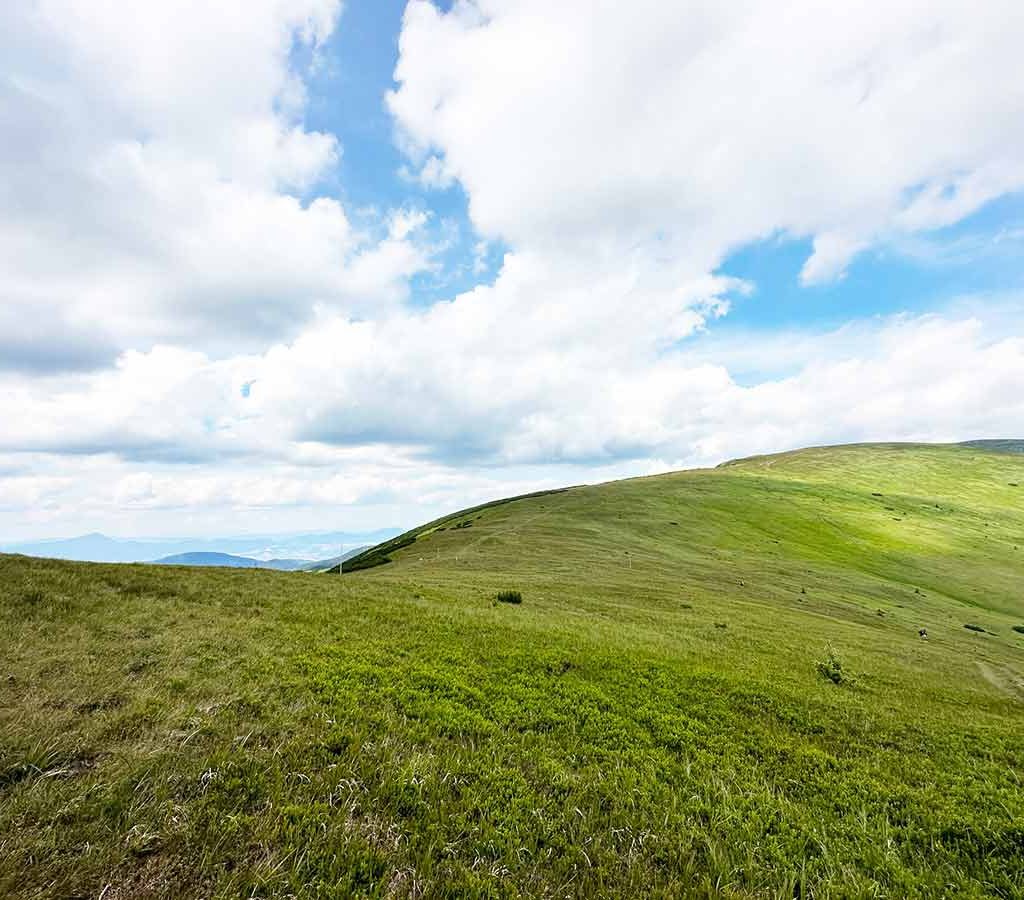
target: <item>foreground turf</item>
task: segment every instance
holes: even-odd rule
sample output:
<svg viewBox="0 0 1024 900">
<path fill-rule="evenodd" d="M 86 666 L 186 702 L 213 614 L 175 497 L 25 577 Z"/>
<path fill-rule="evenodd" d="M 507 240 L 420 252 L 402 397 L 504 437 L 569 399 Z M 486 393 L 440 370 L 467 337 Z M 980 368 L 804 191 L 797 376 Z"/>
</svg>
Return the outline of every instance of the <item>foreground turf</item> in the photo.
<svg viewBox="0 0 1024 900">
<path fill-rule="evenodd" d="M 463 513 L 421 530 L 384 565 L 343 575 L 91 565 L 0 556 L 0 895 L 20 897 L 377 896 L 1018 897 L 1024 892 L 1024 634 L 1024 527 L 1024 456 L 969 448 L 870 446 L 826 449 L 743 461 L 724 468 L 574 489 Z M 497 603 L 500 591 L 519 591 L 522 603 Z"/>
</svg>

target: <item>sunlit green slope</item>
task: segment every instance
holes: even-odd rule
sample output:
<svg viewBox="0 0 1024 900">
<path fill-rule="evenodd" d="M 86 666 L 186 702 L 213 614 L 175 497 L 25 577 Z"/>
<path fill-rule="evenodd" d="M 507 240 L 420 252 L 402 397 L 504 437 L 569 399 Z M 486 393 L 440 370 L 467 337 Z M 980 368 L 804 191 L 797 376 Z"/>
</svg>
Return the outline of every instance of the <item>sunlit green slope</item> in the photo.
<svg viewBox="0 0 1024 900">
<path fill-rule="evenodd" d="M 739 460 L 712 470 L 692 471 L 571 489 L 453 516 L 414 532 L 417 541 L 390 554 L 389 574 L 429 578 L 434 571 L 488 584 L 504 574 L 519 581 L 585 578 L 587 582 L 638 593 L 706 592 L 716 598 L 779 604 L 853 620 L 877 615 L 879 609 L 909 626 L 960 625 L 966 610 L 1020 618 L 1024 606 L 1024 456 L 980 452 L 956 446 L 851 445 Z"/>
<path fill-rule="evenodd" d="M 0 625 L 9 639 L 0 684 L 0 892 L 16 896 L 436 896 L 1017 897 L 1024 883 L 1024 455 L 966 446 L 869 445 L 818 449 L 738 461 L 722 467 L 570 489 L 491 505 L 434 522 L 362 557 L 362 564 L 391 561 L 341 575 L 84 565 L 0 557 Z M 498 591 L 519 591 L 521 604 L 496 603 Z"/>
</svg>

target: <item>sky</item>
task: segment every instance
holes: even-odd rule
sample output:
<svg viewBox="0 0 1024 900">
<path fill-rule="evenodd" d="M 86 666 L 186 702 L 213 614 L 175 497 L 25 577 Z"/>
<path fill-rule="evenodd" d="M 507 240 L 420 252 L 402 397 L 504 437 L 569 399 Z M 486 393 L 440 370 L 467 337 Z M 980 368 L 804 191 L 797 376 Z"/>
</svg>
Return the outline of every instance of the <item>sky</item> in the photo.
<svg viewBox="0 0 1024 900">
<path fill-rule="evenodd" d="M 831 0 L 633 0 L 453 0 L 208 0 L 161 5 L 98 0 L 28 0 L 0 8 L 0 541 L 101 532 L 123 536 L 187 536 L 411 526 L 448 510 L 529 490 L 665 471 L 808 445 L 876 440 L 939 441 L 1024 436 L 1024 7 L 1016 0 L 893 0 L 883 5 Z"/>
</svg>

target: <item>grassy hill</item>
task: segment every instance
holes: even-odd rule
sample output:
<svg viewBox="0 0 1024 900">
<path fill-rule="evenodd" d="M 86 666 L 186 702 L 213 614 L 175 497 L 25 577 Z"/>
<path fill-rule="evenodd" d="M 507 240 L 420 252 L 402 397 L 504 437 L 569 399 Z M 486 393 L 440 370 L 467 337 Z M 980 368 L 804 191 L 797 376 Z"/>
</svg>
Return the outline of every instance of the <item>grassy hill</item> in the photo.
<svg viewBox="0 0 1024 900">
<path fill-rule="evenodd" d="M 433 522 L 362 558 L 367 567 L 341 575 L 94 565 L 0 556 L 0 894 L 15 897 L 372 896 L 1019 897 L 1024 891 L 1024 455 L 967 446 L 868 445 L 819 449 L 741 460 L 718 468 L 582 487 L 494 504 Z M 498 591 L 520 591 L 520 604 L 495 602 Z"/>
</svg>

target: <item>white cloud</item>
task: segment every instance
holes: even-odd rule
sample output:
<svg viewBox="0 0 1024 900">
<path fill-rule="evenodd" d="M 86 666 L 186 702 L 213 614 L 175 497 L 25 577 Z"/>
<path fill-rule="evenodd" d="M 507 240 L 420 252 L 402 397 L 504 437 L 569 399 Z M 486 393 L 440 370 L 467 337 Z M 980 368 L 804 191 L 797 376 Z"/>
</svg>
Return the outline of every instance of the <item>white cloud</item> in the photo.
<svg viewBox="0 0 1024 900">
<path fill-rule="evenodd" d="M 867 241 L 858 239 L 840 233 L 824 232 L 814 236 L 812 254 L 805 262 L 800 273 L 800 282 L 807 285 L 830 281 L 840 277 L 844 274 L 847 265 L 855 255 L 867 246 Z"/>
<path fill-rule="evenodd" d="M 644 323 L 630 330 L 629 307 L 607 328 L 618 332 L 619 344 L 583 341 L 568 348 L 555 320 L 516 319 L 517 301 L 533 289 L 529 272 L 514 284 L 506 271 L 497 283 L 420 314 L 376 322 L 324 321 L 291 344 L 276 346 L 263 354 L 215 361 L 200 353 L 163 348 L 123 356 L 115 370 L 70 379 L 62 390 L 53 379 L 9 386 L 0 395 L 0 414 L 7 423 L 0 451 L 114 453 L 130 461 L 228 462 L 242 468 L 265 462 L 309 467 L 323 481 L 325 467 L 349 465 L 347 453 L 374 454 L 468 466 L 531 465 L 554 461 L 601 463 L 651 458 L 694 464 L 720 460 L 724 456 L 829 440 L 906 439 L 1010 434 L 1023 418 L 1024 340 L 1018 313 L 1010 333 L 964 313 L 867 320 L 828 333 L 749 336 L 717 342 L 702 356 L 700 339 L 655 351 L 643 344 Z M 751 384 L 737 383 L 729 368 L 766 372 Z M 774 375 L 781 355 L 789 369 Z"/>
<path fill-rule="evenodd" d="M 290 60 L 295 41 L 314 48 L 333 30 L 341 4 L 336 0 L 153 4 L 43 0 L 34 4 L 7 4 L 0 13 L 0 49 L 4 139 L 0 148 L 0 280 L 4 292 L 0 333 L 17 334 L 17 353 L 4 354 L 3 365 L 17 368 L 85 368 L 114 358 L 116 350 L 174 341 L 224 354 L 296 333 L 319 309 L 358 313 L 405 298 L 408 278 L 429 264 L 413 218 L 386 239 L 353 225 L 339 201 L 316 193 L 317 182 L 332 171 L 342 150 L 335 136 L 303 128 L 304 87 Z M 54 334 L 69 348 L 53 353 Z"/>
<path fill-rule="evenodd" d="M 430 156 L 425 160 L 416 173 L 416 178 L 425 186 L 433 188 L 445 188 L 450 187 L 454 180 L 450 174 L 445 169 L 443 161 L 438 156 Z"/>
<path fill-rule="evenodd" d="M 736 246 L 780 231 L 815 238 L 815 252 L 802 274 L 806 282 L 838 277 L 856 251 L 894 235 L 951 224 L 1003 193 L 1024 188 L 1024 95 L 1017 89 L 1024 24 L 1017 1 L 899 0 L 884 5 L 795 0 L 774 3 L 640 0 L 627 6 L 604 0 L 459 0 L 447 14 L 425 0 L 413 0 L 407 9 L 396 76 L 401 84 L 388 101 L 409 146 L 434 169 L 458 179 L 469 193 L 471 215 L 482 232 L 515 245 L 584 254 L 597 246 L 632 247 L 654 241 L 708 271 Z"/>
<path fill-rule="evenodd" d="M 810 444 L 862 440 L 952 440 L 1013 435 L 1024 420 L 1024 341 L 963 312 L 867 320 L 826 334 L 739 338 L 732 347 L 718 340 L 714 355 L 749 368 L 771 368 L 782 342 L 796 371 L 743 386 L 720 364 L 678 349 L 652 358 L 577 349 L 563 369 L 564 354 L 539 348 L 521 360 L 485 353 L 496 329 L 510 327 L 508 319 L 465 330 L 449 348 L 457 352 L 443 367 L 425 364 L 452 308 L 424 313 L 425 320 L 353 325 L 340 320 L 259 356 L 221 361 L 170 350 L 128 355 L 114 374 L 78 377 L 75 388 L 60 392 L 34 378 L 20 393 L 0 392 L 0 417 L 8 423 L 0 453 L 18 450 L 0 481 L 0 526 L 76 521 L 86 528 L 101 520 L 148 522 L 147 530 L 179 533 L 243 515 L 249 530 L 299 518 L 372 526 L 388 515 L 392 523 L 411 524 L 435 513 L 529 489 L 719 462 L 727 458 Z M 60 478 L 54 474 L 46 438 L 60 435 Z M 255 378 L 249 398 L 242 397 L 241 384 Z M 310 430 L 319 432 L 320 442 L 300 440 Z M 516 337 L 527 344 L 535 338 L 527 328 Z M 1013 320 L 1020 335 L 1020 303 Z"/>
<path fill-rule="evenodd" d="M 989 325 L 962 309 L 943 315 L 897 316 L 854 323 L 828 333 L 713 338 L 704 357 L 699 336 L 651 357 L 623 325 L 622 346 L 545 344 L 543 322 L 514 320 L 519 289 L 528 294 L 533 284 L 524 272 L 518 285 L 496 284 L 415 316 L 354 324 L 337 318 L 263 354 L 222 360 L 170 348 L 126 355 L 112 372 L 34 381 L 17 389 L 0 382 L 0 417 L 5 421 L 0 462 L 11 461 L 0 483 L 0 526 L 74 521 L 89 529 L 102 521 L 149 522 L 146 530 L 180 534 L 243 516 L 247 530 L 331 516 L 336 524 L 412 523 L 435 513 L 519 491 L 717 462 L 730 457 L 820 443 L 871 440 L 952 440 L 1013 435 L 1024 418 L 1024 351 L 1018 297 Z M 729 369 L 772 371 L 782 357 L 790 370 L 741 385 Z M 503 331 L 502 352 L 490 352 Z"/>
<path fill-rule="evenodd" d="M 392 110 L 419 183 L 442 187 L 460 181 L 479 232 L 471 266 L 486 272 L 488 248 L 509 247 L 493 281 L 425 309 L 403 304 L 414 274 L 437 271 L 441 251 L 423 236 L 444 217 L 411 204 L 380 213 L 368 225 L 317 187 L 343 153 L 338 139 L 303 127 L 304 81 L 291 62 L 292 41 L 323 42 L 339 14 L 334 0 L 144 6 L 58 0 L 0 11 L 4 140 L 0 151 L 0 416 L 0 526 L 51 529 L 59 522 L 173 532 L 299 527 L 339 509 L 358 526 L 407 523 L 450 508 L 528 489 L 706 463 L 749 453 L 844 440 L 941 439 L 1011 435 L 1024 418 L 1024 324 L 1017 295 L 998 318 L 982 300 L 968 310 L 852 323 L 834 331 L 722 337 L 714 327 L 744 283 L 712 274 L 730 249 L 759 237 L 802 235 L 814 240 L 800 277 L 808 284 L 839 278 L 855 254 L 880 243 L 923 247 L 927 230 L 957 222 L 989 199 L 1024 186 L 1024 96 L 1014 89 L 1023 24 L 1012 3 L 894 2 L 881 9 L 818 1 L 665 4 L 522 0 L 457 2 L 448 14 L 417 0 L 407 10 Z"/>
</svg>

